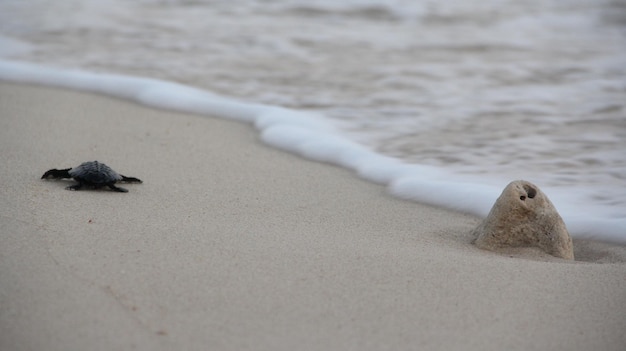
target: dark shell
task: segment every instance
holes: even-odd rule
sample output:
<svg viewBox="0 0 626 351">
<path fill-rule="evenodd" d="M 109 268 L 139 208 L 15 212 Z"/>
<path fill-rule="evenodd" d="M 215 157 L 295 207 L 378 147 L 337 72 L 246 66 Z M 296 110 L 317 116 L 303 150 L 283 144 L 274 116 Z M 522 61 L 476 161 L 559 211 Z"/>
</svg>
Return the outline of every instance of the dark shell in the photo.
<svg viewBox="0 0 626 351">
<path fill-rule="evenodd" d="M 85 162 L 78 166 L 72 169 L 68 172 L 71 177 L 77 180 L 81 180 L 95 185 L 108 183 L 122 180 L 122 176 L 103 163 L 96 161 L 88 161 L 90 162 Z"/>
</svg>

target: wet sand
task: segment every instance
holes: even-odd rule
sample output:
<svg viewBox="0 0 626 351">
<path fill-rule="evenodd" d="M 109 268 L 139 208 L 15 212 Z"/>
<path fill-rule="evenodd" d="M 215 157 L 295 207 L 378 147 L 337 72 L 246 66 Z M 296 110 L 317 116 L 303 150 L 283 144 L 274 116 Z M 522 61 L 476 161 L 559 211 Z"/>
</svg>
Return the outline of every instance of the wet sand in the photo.
<svg viewBox="0 0 626 351">
<path fill-rule="evenodd" d="M 0 278 L 0 350 L 371 350 L 396 349 L 451 350 L 620 350 L 626 343 L 626 247 L 574 240 L 577 262 L 568 262 L 525 249 L 501 255 L 472 247 L 470 233 L 479 218 L 393 198 L 382 187 L 359 180 L 343 169 L 302 159 L 262 145 L 250 125 L 152 109 L 108 97 L 25 85 L 0 84 L 1 213 Z M 49 168 L 71 167 L 96 158 L 125 175 L 141 178 L 145 183 L 124 185 L 128 193 L 64 190 L 72 181 L 45 181 L 38 178 Z"/>
</svg>

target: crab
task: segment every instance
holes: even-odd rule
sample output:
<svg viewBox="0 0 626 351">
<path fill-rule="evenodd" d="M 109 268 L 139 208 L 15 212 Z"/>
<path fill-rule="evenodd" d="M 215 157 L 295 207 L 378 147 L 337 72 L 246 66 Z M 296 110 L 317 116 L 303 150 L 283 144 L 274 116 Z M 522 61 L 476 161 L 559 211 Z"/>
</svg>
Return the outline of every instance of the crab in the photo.
<svg viewBox="0 0 626 351">
<path fill-rule="evenodd" d="M 127 177 L 116 172 L 105 164 L 97 161 L 89 161 L 83 163 L 76 167 L 64 169 L 51 169 L 44 173 L 41 179 L 57 179 L 72 178 L 79 183 L 65 188 L 69 190 L 79 190 L 83 188 L 97 189 L 107 186 L 113 191 L 122 192 L 128 192 L 128 190 L 120 187 L 115 186 L 115 182 L 142 183 L 140 179 L 132 177 Z"/>
</svg>

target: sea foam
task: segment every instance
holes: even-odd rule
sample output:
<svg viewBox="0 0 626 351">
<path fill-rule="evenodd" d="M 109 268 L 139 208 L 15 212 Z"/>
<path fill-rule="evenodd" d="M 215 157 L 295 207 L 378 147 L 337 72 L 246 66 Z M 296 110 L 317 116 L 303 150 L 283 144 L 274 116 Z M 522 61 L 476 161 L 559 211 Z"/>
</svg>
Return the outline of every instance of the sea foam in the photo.
<svg viewBox="0 0 626 351">
<path fill-rule="evenodd" d="M 391 194 L 397 197 L 430 204 L 485 217 L 505 184 L 498 180 L 456 174 L 446 169 L 427 165 L 409 164 L 395 158 L 379 154 L 345 137 L 320 115 L 274 106 L 243 102 L 184 85 L 155 79 L 54 68 L 12 61 L 0 61 L 0 80 L 14 82 L 38 84 L 104 94 L 137 102 L 152 107 L 236 120 L 252 124 L 260 133 L 262 140 L 269 145 L 316 161 L 329 163 L 349 169 L 362 178 L 386 186 Z M 600 205 L 587 206 L 579 191 L 569 191 L 544 189 L 561 213 L 570 232 L 573 237 L 595 239 L 626 244 L 626 215 Z"/>
</svg>

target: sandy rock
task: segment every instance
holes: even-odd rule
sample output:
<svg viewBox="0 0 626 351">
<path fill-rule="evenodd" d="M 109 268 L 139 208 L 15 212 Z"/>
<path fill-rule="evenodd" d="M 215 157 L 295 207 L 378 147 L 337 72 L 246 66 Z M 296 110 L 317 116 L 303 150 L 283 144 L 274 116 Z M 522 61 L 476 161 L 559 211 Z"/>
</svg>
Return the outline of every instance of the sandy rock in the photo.
<svg viewBox="0 0 626 351">
<path fill-rule="evenodd" d="M 488 215 L 473 232 L 476 237 L 475 244 L 480 248 L 493 251 L 516 247 L 537 247 L 551 255 L 570 260 L 574 260 L 573 246 L 571 238 L 562 219 L 549 199 L 538 187 L 527 181 L 519 180 L 512 182 L 505 188 Z"/>
</svg>

